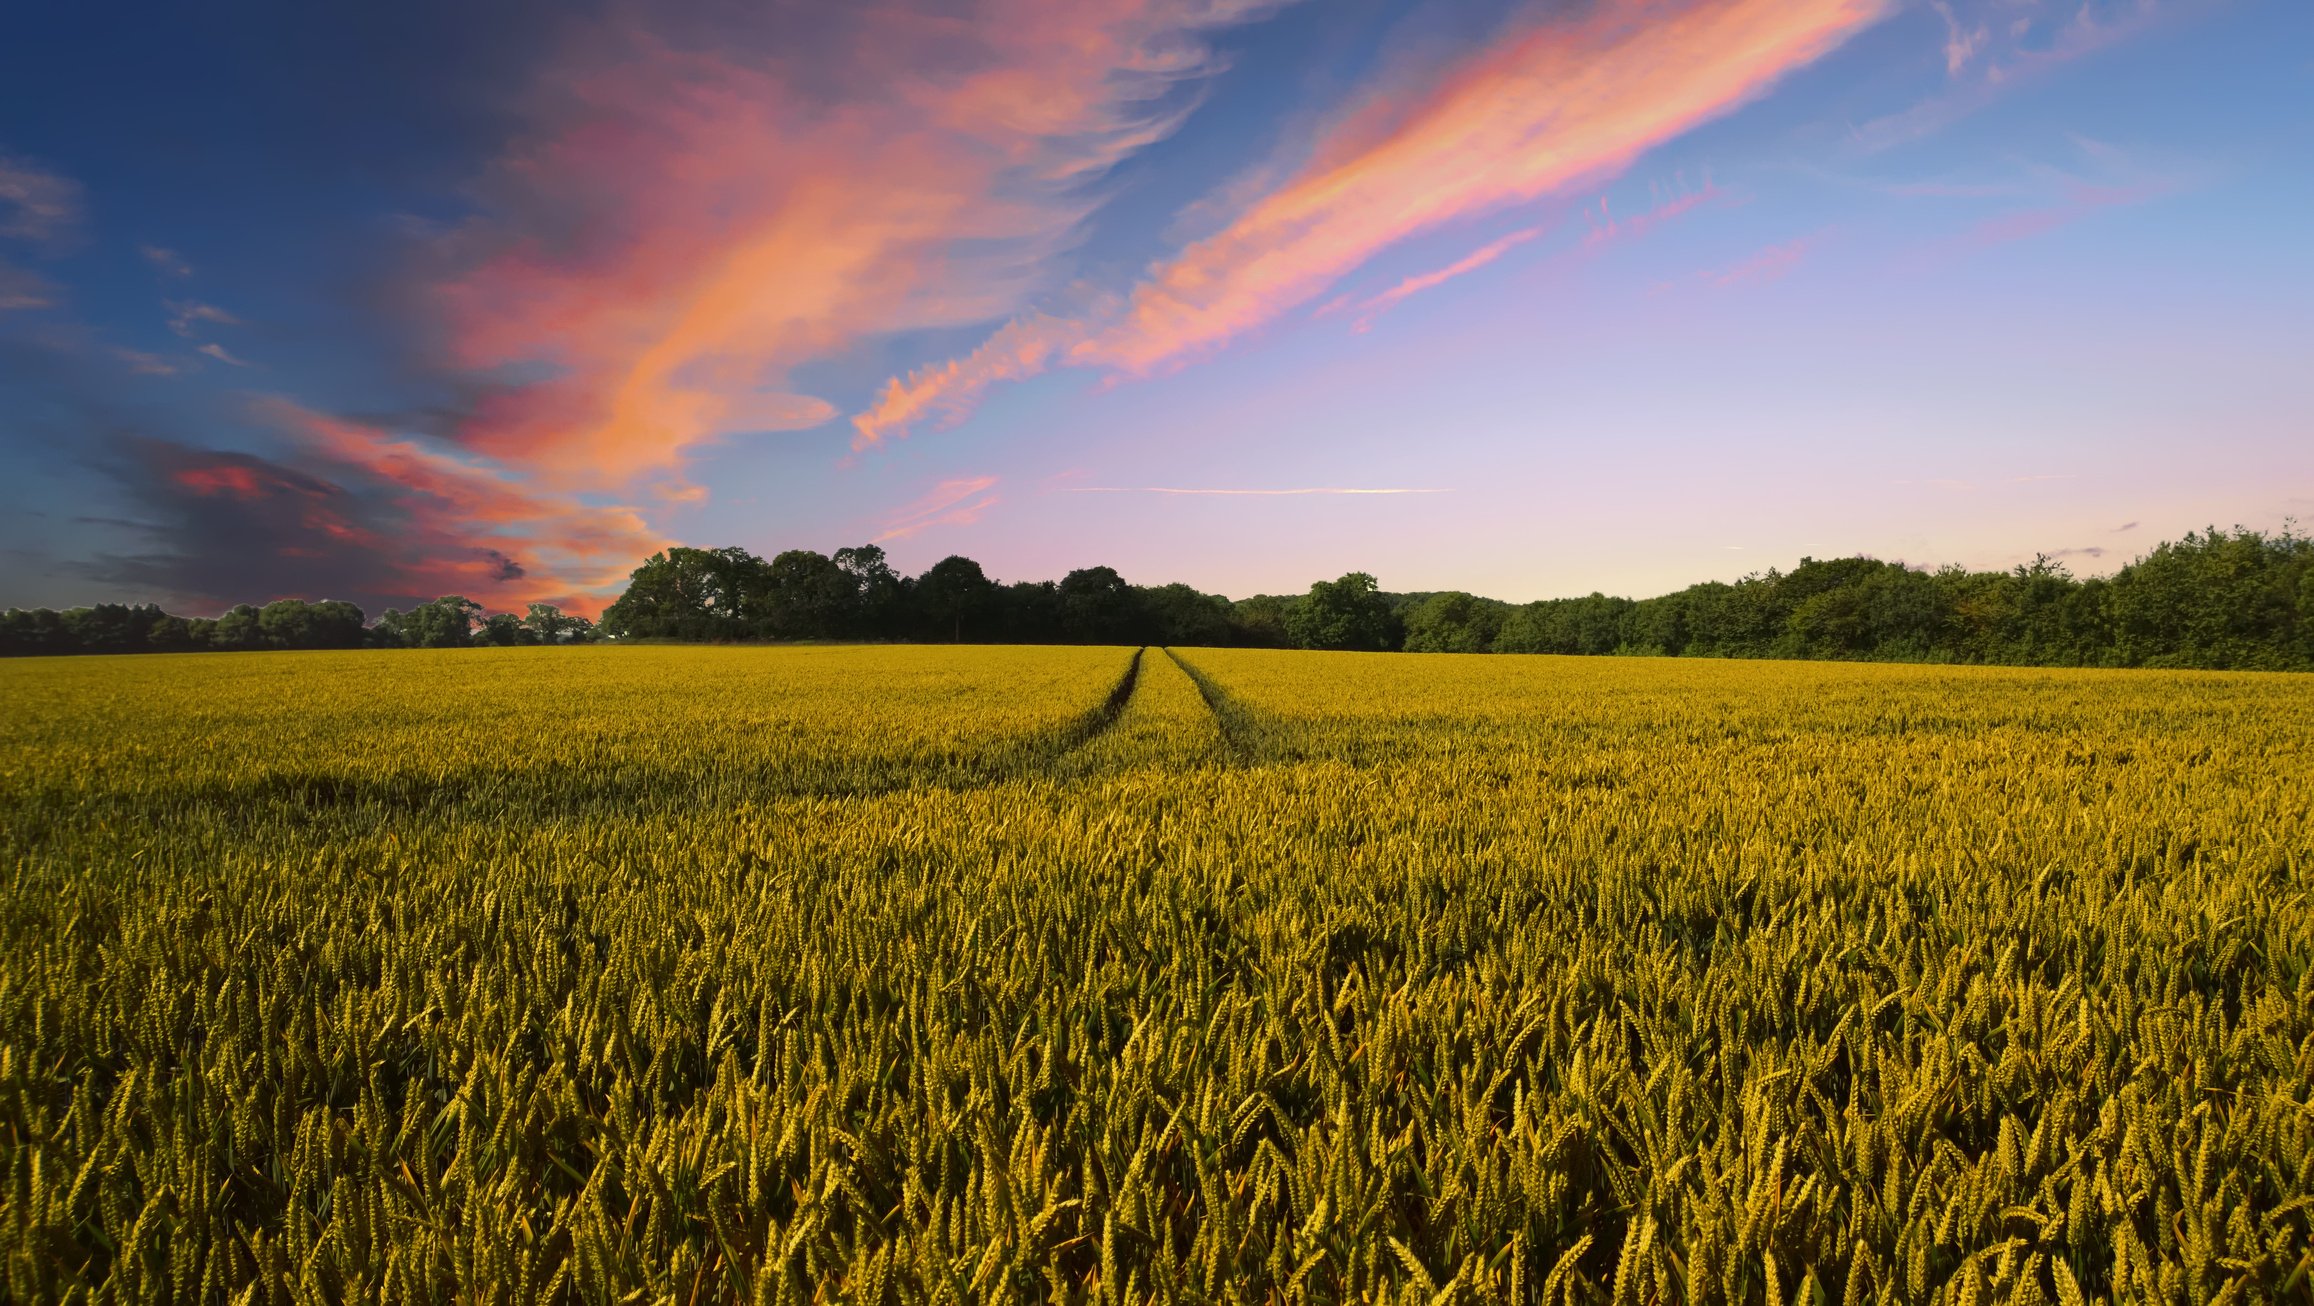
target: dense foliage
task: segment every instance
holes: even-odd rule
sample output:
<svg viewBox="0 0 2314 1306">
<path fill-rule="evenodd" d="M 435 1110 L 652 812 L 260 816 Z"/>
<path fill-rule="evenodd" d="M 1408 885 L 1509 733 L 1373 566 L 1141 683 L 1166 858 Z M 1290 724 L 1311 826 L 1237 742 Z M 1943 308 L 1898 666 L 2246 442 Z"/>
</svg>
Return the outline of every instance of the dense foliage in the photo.
<svg viewBox="0 0 2314 1306">
<path fill-rule="evenodd" d="M 2296 533 L 2212 530 L 2159 546 L 2109 578 L 2077 579 L 2046 558 L 2008 572 L 1927 571 L 1862 557 L 1819 561 L 1643 600 L 1594 595 L 1516 605 L 1463 593 L 1385 594 L 1367 572 L 1315 583 L 1306 594 L 1231 600 L 1183 585 L 1133 586 L 1108 566 L 1075 570 L 1058 581 L 996 583 L 971 558 L 947 557 L 913 579 L 895 572 L 879 547 L 784 552 L 767 561 L 741 548 L 673 548 L 646 559 L 596 628 L 541 603 L 520 619 L 454 595 L 385 616 L 365 631 L 352 604 L 287 601 L 189 621 L 146 606 L 0 613 L 0 654 L 377 647 L 451 647 L 587 641 L 599 637 L 689 642 L 892 641 L 1286 647 L 1335 651 L 1487 652 L 1792 658 L 2022 665 L 2314 669 L 2314 542 Z"/>
<path fill-rule="evenodd" d="M 1305 595 L 1230 601 L 1181 586 L 1137 588 L 1105 566 L 1072 572 L 1060 581 L 998 585 L 969 559 L 952 556 L 913 580 L 895 574 L 874 547 L 823 555 L 793 550 L 767 563 L 740 549 L 672 549 L 645 562 L 604 620 L 610 634 L 684 640 L 875 639 L 1295 647 L 1320 650 L 1684 655 L 2038 665 L 2314 669 L 2314 543 L 2296 533 L 2212 530 L 2161 545 L 2109 578 L 2079 580 L 2046 558 L 2005 573 L 1915 569 L 1871 559 L 1804 560 L 1796 567 L 1638 601 L 1601 595 L 1514 605 L 1462 593 L 1387 595 L 1366 572 L 1317 583 Z"/>
<path fill-rule="evenodd" d="M 0 613 L 0 655 L 89 654 L 510 646 L 589 642 L 599 637 L 593 622 L 544 603 L 530 603 L 527 614 L 485 614 L 482 604 L 461 596 L 447 596 L 402 612 L 388 607 L 375 624 L 366 624 L 362 608 L 344 601 L 277 600 L 262 607 L 240 604 L 216 619 L 173 616 L 154 605 L 103 604 L 66 610 L 12 609 Z"/>
<path fill-rule="evenodd" d="M 1788 573 L 1773 571 L 1729 584 L 1704 584 L 1643 602 L 1597 595 L 1514 607 L 1464 595 L 1433 595 L 1407 607 L 1405 647 L 1409 650 L 1651 654 L 2045 665 L 2314 669 L 2314 542 L 2299 534 L 2211 530 L 2161 545 L 2108 578 L 2077 580 L 2047 559 L 2004 573 L 1977 573 L 1955 567 L 1929 572 L 1864 558 L 1805 561 Z"/>
<path fill-rule="evenodd" d="M 0 1296 L 12 1301 L 2282 1302 L 2307 1299 L 2314 1232 L 2314 698 L 2282 676 L 1625 659 L 1385 657 L 1234 649 L 621 648 L 22 662 L 0 666 L 0 861 Z"/>
</svg>

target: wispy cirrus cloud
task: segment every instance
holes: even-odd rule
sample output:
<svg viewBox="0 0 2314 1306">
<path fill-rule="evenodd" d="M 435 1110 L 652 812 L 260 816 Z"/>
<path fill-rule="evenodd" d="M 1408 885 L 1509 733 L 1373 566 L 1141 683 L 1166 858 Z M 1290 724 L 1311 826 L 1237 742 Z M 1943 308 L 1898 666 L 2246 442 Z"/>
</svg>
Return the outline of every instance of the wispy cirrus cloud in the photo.
<svg viewBox="0 0 2314 1306">
<path fill-rule="evenodd" d="M 69 236 L 78 228 L 83 212 L 83 192 L 78 182 L 25 160 L 0 153 L 0 237 L 48 245 Z"/>
<path fill-rule="evenodd" d="M 224 326 L 238 326 L 241 320 L 230 312 L 211 304 L 193 300 L 167 300 L 163 302 L 169 329 L 180 337 L 193 338 L 203 325 Z"/>
<path fill-rule="evenodd" d="M 1708 178 L 1700 189 L 1681 191 L 1634 215 L 1618 218 L 1612 211 L 1608 197 L 1601 196 L 1594 211 L 1586 211 L 1591 223 L 1583 241 L 1586 249 L 1596 249 L 1621 240 L 1643 236 L 1658 226 L 1691 212 L 1727 200 L 1728 194 Z"/>
<path fill-rule="evenodd" d="M 0 312 L 26 311 L 54 307 L 59 301 L 63 291 L 52 282 L 35 272 L 0 260 Z"/>
<path fill-rule="evenodd" d="M 873 540 L 877 543 L 907 538 L 937 527 L 972 524 L 1001 501 L 991 491 L 1000 478 L 991 475 L 941 481 L 930 493 L 889 516 Z"/>
<path fill-rule="evenodd" d="M 192 266 L 174 250 L 153 244 L 143 244 L 138 247 L 139 254 L 157 271 L 166 276 L 179 278 L 192 276 Z"/>
<path fill-rule="evenodd" d="M 164 377 L 180 375 L 185 369 L 183 364 L 164 356 L 123 347 L 115 347 L 110 351 L 113 357 L 135 375 Z"/>
<path fill-rule="evenodd" d="M 429 296 L 445 325 L 441 353 L 453 369 L 502 382 L 459 432 L 462 440 L 565 486 L 618 485 L 640 475 L 678 475 L 685 451 L 729 434 L 817 427 L 837 414 L 826 400 L 794 390 L 797 369 L 876 335 L 983 321 L 1018 308 L 1046 279 L 1099 197 L 1090 189 L 1116 163 L 1173 131 L 1192 101 L 1178 92 L 1217 68 L 1205 35 L 1274 8 L 1274 0 L 976 0 L 933 10 L 898 5 L 827 10 L 829 30 L 791 50 L 772 39 L 726 38 L 707 49 L 631 21 L 587 30 L 552 61 L 531 109 L 532 124 L 479 183 L 484 214 L 440 242 L 446 270 Z M 915 412 L 903 382 L 895 411 Z"/>
<path fill-rule="evenodd" d="M 1798 266 L 1821 237 L 1818 233 L 1763 248 L 1730 265 L 1699 274 L 1703 280 L 1714 286 L 1725 287 L 1776 280 Z"/>
<path fill-rule="evenodd" d="M 1527 10 L 1485 48 L 1422 73 L 1419 81 L 1373 87 L 1321 137 L 1302 166 L 1268 179 L 1221 228 L 1155 264 L 1115 311 L 1083 324 L 1081 339 L 1045 359 L 1144 376 L 1199 358 L 1307 303 L 1381 251 L 1413 236 L 1613 176 L 1648 150 L 1757 97 L 1785 74 L 1818 58 L 1888 11 L 1882 0 L 1630 0 L 1599 5 L 1575 17 L 1538 8 Z M 937 391 L 941 369 L 927 369 L 918 390 Z M 948 402 L 968 402 L 972 390 L 958 385 Z M 926 392 L 916 402 L 929 409 L 945 400 Z M 875 428 L 885 436 L 900 428 L 887 420 Z"/>
<path fill-rule="evenodd" d="M 2104 142 L 2073 136 L 2067 163 L 2027 162 L 2012 168 L 2006 177 L 1972 184 L 1960 183 L 1933 193 L 1932 198 L 1963 201 L 1998 198 L 2019 202 L 2019 206 L 1972 220 L 1963 228 L 1920 249 L 1910 261 L 1925 265 L 2001 245 L 2028 240 L 2082 221 L 2102 211 L 2135 206 L 2184 192 L 2201 183 L 2197 166 L 2173 162 L 2148 164 L 2126 149 Z"/>
<path fill-rule="evenodd" d="M 1882 14 L 1878 0 L 1705 0 L 1602 5 L 1574 22 L 1550 14 L 1504 36 L 1424 87 L 1386 87 L 1344 121 L 1339 140 L 1322 145 L 1312 166 L 1254 204 L 1223 230 L 1160 264 L 1134 292 L 1123 319 L 1076 355 L 1126 373 L 1146 374 L 1218 347 L 1312 297 L 1384 248 L 1452 221 L 1498 210 L 1619 172 L 1646 150 L 1747 102 L 1792 69 L 1812 61 Z"/>
<path fill-rule="evenodd" d="M 120 563 L 116 578 L 214 593 L 215 558 L 199 537 L 271 559 L 299 587 L 334 563 L 370 595 L 465 592 L 496 607 L 539 597 L 590 611 L 642 556 L 667 543 L 629 503 L 637 492 L 686 503 L 706 495 L 682 476 L 689 451 L 730 434 L 814 428 L 839 415 L 832 403 L 796 388 L 796 370 L 887 333 L 988 321 L 1048 287 L 1114 165 L 1175 130 L 1216 61 L 1209 34 L 1261 15 L 1285 0 L 937 0 L 881 6 L 800 8 L 697 25 L 665 9 L 620 8 L 610 19 L 577 19 L 549 40 L 531 89 L 517 95 L 522 125 L 473 183 L 471 219 L 422 235 L 408 297 L 432 374 L 467 399 L 423 434 L 270 399 L 261 410 L 291 444 L 276 460 L 150 442 L 119 468 L 163 525 L 164 548 Z M 886 524 L 887 540 L 973 520 L 997 501 L 984 478 L 954 482 Z M 211 360 L 246 365 L 207 333 L 239 318 L 200 299 L 167 300 L 168 326 Z M 167 276 L 189 271 L 173 250 L 150 245 L 142 256 Z M 119 352 L 129 370 L 160 375 L 168 360 Z"/>
<path fill-rule="evenodd" d="M 871 407 L 851 418 L 855 430 L 854 449 L 865 449 L 922 424 L 949 425 L 962 420 L 990 385 L 1037 375 L 1069 348 L 1084 339 L 1087 330 L 1082 322 L 1040 313 L 1009 322 L 968 355 L 888 380 Z"/>
<path fill-rule="evenodd" d="M 1958 240 L 1958 245 L 1981 248 L 2026 240 L 2068 226 L 2099 211 L 2138 204 L 2170 194 L 2175 188 L 2167 183 L 2149 183 L 2127 186 L 2108 186 L 2085 183 L 2065 184 L 2055 198 L 2044 204 L 1986 218 L 1972 225 Z"/>
<path fill-rule="evenodd" d="M 1948 79 L 1946 87 L 1901 111 L 1863 122 L 1852 130 L 1852 141 L 1866 151 L 1884 150 L 1928 137 L 1992 103 L 2010 88 L 2143 33 L 2162 20 L 2207 5 L 2208 0 L 2080 0 L 2064 5 L 2015 0 L 1934 0 L 1928 9 L 1938 17 L 1943 32 L 1940 48 Z"/>
<path fill-rule="evenodd" d="M 1445 267 L 1408 277 L 1381 293 L 1349 306 L 1356 315 L 1352 330 L 1362 332 L 1368 330 L 1378 317 L 1406 299 L 1487 266 L 1518 246 L 1538 238 L 1548 229 L 1543 225 L 1517 230 L 1484 245 Z"/>
</svg>

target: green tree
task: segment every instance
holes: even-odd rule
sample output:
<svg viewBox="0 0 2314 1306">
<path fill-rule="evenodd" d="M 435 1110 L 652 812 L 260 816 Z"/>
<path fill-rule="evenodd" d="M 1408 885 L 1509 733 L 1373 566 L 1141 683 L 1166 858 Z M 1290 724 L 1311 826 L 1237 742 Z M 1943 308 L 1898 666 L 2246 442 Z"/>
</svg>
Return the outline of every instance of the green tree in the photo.
<svg viewBox="0 0 2314 1306">
<path fill-rule="evenodd" d="M 615 637 L 666 638 L 706 640 L 739 638 L 749 633 L 741 617 L 752 562 L 761 562 L 741 549 L 702 550 L 678 546 L 650 556 L 630 576 L 629 586 L 604 614 L 604 630 Z"/>
<path fill-rule="evenodd" d="M 811 550 L 789 550 L 776 555 L 767 568 L 769 610 L 763 616 L 768 633 L 783 639 L 834 639 L 849 633 L 859 624 L 860 588 L 853 576 L 834 560 Z"/>
<path fill-rule="evenodd" d="M 998 591 L 977 562 L 954 554 L 933 565 L 914 583 L 914 596 L 934 638 L 944 634 L 954 642 L 962 642 L 968 626 L 979 636 L 981 623 L 989 616 Z"/>
<path fill-rule="evenodd" d="M 1100 566 L 1069 571 L 1057 585 L 1062 633 L 1071 642 L 1101 644 L 1137 644 L 1143 642 L 1145 622 L 1139 592 L 1110 567 Z"/>
<path fill-rule="evenodd" d="M 1238 624 L 1231 602 L 1222 596 L 1203 593 L 1186 584 L 1174 583 L 1140 590 L 1140 603 L 1149 623 L 1149 638 L 1163 645 L 1186 647 L 1221 647 L 1247 642 Z"/>
<path fill-rule="evenodd" d="M 510 612 L 501 612 L 484 617 L 474 635 L 474 642 L 480 645 L 498 647 L 511 647 L 538 642 L 537 635 L 523 624 L 522 619 Z"/>
<path fill-rule="evenodd" d="M 1289 628 L 1289 615 L 1303 600 L 1298 596 L 1257 595 L 1232 603 L 1232 619 L 1237 632 L 1248 643 L 1255 646 L 1281 648 L 1294 646 L 1295 640 Z"/>
<path fill-rule="evenodd" d="M 569 642 L 583 642 L 592 635 L 593 623 L 586 618 L 566 613 L 555 605 L 543 602 L 530 602 L 521 622 L 534 635 L 537 642 L 544 644 L 555 644 Z"/>
<path fill-rule="evenodd" d="M 211 647 L 221 651 L 237 651 L 254 649 L 264 646 L 260 610 L 252 605 L 237 605 L 218 617 L 210 638 Z"/>
<path fill-rule="evenodd" d="M 1406 611 L 1404 650 L 1410 652 L 1484 653 L 1492 650 L 1506 613 L 1506 605 L 1455 590 L 1431 595 Z"/>
<path fill-rule="evenodd" d="M 2293 525 L 2272 536 L 2240 527 L 2229 533 L 2214 527 L 2162 545 L 2113 576 L 2109 599 L 2118 654 L 2127 664 L 2171 667 L 2302 668 L 2314 666 L 2314 630 L 2309 629 L 2308 604 L 2314 600 L 2314 542 L 2297 534 Z"/>
<path fill-rule="evenodd" d="M 1353 571 L 1334 581 L 1314 583 L 1303 600 L 1286 615 L 1286 630 L 1298 646 L 1309 649 L 1383 651 L 1396 648 L 1399 637 L 1396 618 L 1372 574 Z"/>
<path fill-rule="evenodd" d="M 843 633 L 850 635 L 890 637 L 904 633 L 908 624 L 909 584 L 890 566 L 883 548 L 872 544 L 838 549 L 832 557 L 837 567 L 851 579 L 856 595 L 854 606 L 854 628 Z"/>
</svg>

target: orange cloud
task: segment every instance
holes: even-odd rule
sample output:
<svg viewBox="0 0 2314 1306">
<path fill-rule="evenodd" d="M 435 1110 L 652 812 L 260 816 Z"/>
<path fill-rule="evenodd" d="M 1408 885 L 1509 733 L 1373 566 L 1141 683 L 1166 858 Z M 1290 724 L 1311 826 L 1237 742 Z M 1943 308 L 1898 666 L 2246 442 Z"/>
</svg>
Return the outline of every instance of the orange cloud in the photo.
<svg viewBox="0 0 2314 1306">
<path fill-rule="evenodd" d="M 1396 285 L 1358 305 L 1359 316 L 1352 329 L 1362 332 L 1370 328 L 1376 318 L 1405 299 L 1490 264 L 1512 248 L 1543 235 L 1545 228 L 1538 226 L 1517 231 L 1491 242 L 1452 264 L 1428 273 L 1408 277 Z"/>
<path fill-rule="evenodd" d="M 267 477 L 262 468 L 242 463 L 218 463 L 182 466 L 169 473 L 169 479 L 186 489 L 203 496 L 226 496 L 246 500 L 261 497 L 277 489 L 294 487 L 293 483 L 283 478 Z"/>
<path fill-rule="evenodd" d="M 996 496 L 984 493 L 998 483 L 995 475 L 942 481 L 932 492 L 895 514 L 875 538 L 876 543 L 909 537 L 931 528 L 944 525 L 965 525 L 977 521 L 986 510 L 1000 502 Z"/>
<path fill-rule="evenodd" d="M 1625 0 L 1601 4 L 1579 22 L 1542 21 L 1453 69 L 1383 132 L 1354 151 L 1319 150 L 1320 162 L 1256 203 L 1226 228 L 1152 271 L 1118 324 L 1074 352 L 1075 357 L 1141 375 L 1208 351 L 1302 303 L 1392 243 L 1451 221 L 1508 207 L 1617 172 L 1646 150 L 1755 98 L 1782 75 L 1821 56 L 1885 11 L 1878 0 Z"/>
<path fill-rule="evenodd" d="M 997 381 L 1025 378 L 1043 372 L 1055 356 L 1084 337 L 1084 327 L 1079 323 L 1041 314 L 1008 323 L 969 355 L 888 381 L 873 407 L 851 418 L 856 432 L 853 447 L 859 450 L 905 434 L 912 426 L 929 419 L 950 425 L 963 418 L 979 395 Z"/>
<path fill-rule="evenodd" d="M 1199 357 L 1305 303 L 1384 249 L 1414 235 L 1533 200 L 1619 172 L 1645 151 L 1756 98 L 1783 75 L 1821 56 L 1889 10 L 1885 0 L 1603 0 L 1579 19 L 1563 19 L 1539 9 L 1508 35 L 1419 85 L 1378 87 L 1319 140 L 1308 163 L 1255 194 L 1223 228 L 1155 266 L 1118 311 L 1092 315 L 1077 329 L 1083 337 L 1058 356 L 997 351 L 1010 361 L 1001 372 L 966 359 L 894 381 L 860 430 L 881 437 L 928 411 L 952 420 L 991 380 L 1027 374 L 1058 360 L 1140 376 Z M 1673 212 L 1706 202 L 1717 194 L 1708 189 L 1666 207 Z"/>
<path fill-rule="evenodd" d="M 1271 0 L 978 0 L 966 14 L 938 19 L 871 6 L 827 14 L 841 36 L 780 53 L 685 50 L 648 32 L 610 30 L 554 68 L 533 129 L 499 161 L 481 190 L 491 215 L 454 234 L 444 252 L 459 269 L 434 289 L 454 364 L 510 380 L 461 434 L 471 446 L 570 486 L 607 486 L 678 467 L 685 450 L 732 433 L 812 428 L 836 416 L 828 402 L 793 389 L 797 368 L 883 333 L 980 321 L 1015 310 L 1091 208 L 1084 184 L 1178 124 L 1184 107 L 1168 89 L 1213 67 L 1200 35 L 1263 9 Z"/>
</svg>

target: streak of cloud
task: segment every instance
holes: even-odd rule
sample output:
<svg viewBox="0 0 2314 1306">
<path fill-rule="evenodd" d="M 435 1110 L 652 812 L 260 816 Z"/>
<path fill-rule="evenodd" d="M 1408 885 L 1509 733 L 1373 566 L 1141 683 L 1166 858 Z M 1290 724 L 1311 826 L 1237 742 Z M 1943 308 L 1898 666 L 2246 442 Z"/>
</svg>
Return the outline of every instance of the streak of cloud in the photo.
<svg viewBox="0 0 2314 1306">
<path fill-rule="evenodd" d="M 22 159 L 0 154 L 0 237 L 50 245 L 74 232 L 82 220 L 83 194 L 78 182 Z"/>
<path fill-rule="evenodd" d="M 875 6 L 828 15 L 847 35 L 802 51 L 686 48 L 663 33 L 619 24 L 595 30 L 554 58 L 530 109 L 532 126 L 506 150 L 479 187 L 486 215 L 449 236 L 438 251 L 450 267 L 430 297 L 447 325 L 442 351 L 454 369 L 504 382 L 459 434 L 467 444 L 571 486 L 611 486 L 680 467 L 686 450 L 731 434 L 815 428 L 837 415 L 830 403 L 792 389 L 796 369 L 881 334 L 978 322 L 1018 310 L 1097 204 L 1090 187 L 1117 163 L 1175 130 L 1189 104 L 1176 91 L 1218 68 L 1204 36 L 1273 8 L 1272 0 L 977 0 L 939 18 Z"/>
<path fill-rule="evenodd" d="M 62 293 L 54 283 L 36 273 L 0 260 L 0 312 L 37 310 L 56 306 Z"/>
<path fill-rule="evenodd" d="M 1226 228 L 1158 266 L 1134 293 L 1124 318 L 1073 356 L 1132 374 L 1148 374 L 1217 348 L 1304 302 L 1381 250 L 1410 236 L 1617 173 L 1650 148 L 1749 102 L 1788 72 L 1826 53 L 1885 12 L 1878 0 L 1693 0 L 1603 5 L 1578 21 L 1542 18 L 1450 69 L 1431 86 L 1385 89 L 1349 116 L 1310 167 L 1258 201 Z"/>
<path fill-rule="evenodd" d="M 855 429 L 854 450 L 871 447 L 927 421 L 950 426 L 968 415 L 974 402 L 988 387 L 1000 381 L 1020 379 L 1041 373 L 1055 357 L 1085 337 L 1082 323 L 1038 313 L 1006 324 L 969 355 L 889 380 L 873 405 L 851 419 Z"/>
<path fill-rule="evenodd" d="M 1717 287 L 1726 287 L 1775 280 L 1787 274 L 1803 260 L 1819 237 L 1811 235 L 1764 248 L 1729 266 L 1700 274 L 1704 280 Z"/>
<path fill-rule="evenodd" d="M 224 326 L 240 325 L 240 319 L 224 309 L 203 302 L 188 300 L 164 301 L 169 329 L 180 337 L 191 338 L 202 324 Z"/>
<path fill-rule="evenodd" d="M 2014 86 L 2034 80 L 2056 67 L 2097 53 L 2145 31 L 2163 18 L 2201 5 L 2203 0 L 2084 0 L 2072 5 L 2022 5 L 2013 0 L 1942 0 L 1929 6 L 1943 22 L 1941 53 L 1949 82 L 1944 88 L 1904 110 L 1862 123 L 1851 132 L 1855 145 L 1871 153 L 1921 140 L 1986 107 Z"/>
<path fill-rule="evenodd" d="M 1391 288 L 1356 305 L 1357 317 L 1352 330 L 1360 332 L 1369 330 L 1378 317 L 1406 299 L 1491 264 L 1512 249 L 1544 234 L 1546 227 L 1536 226 L 1519 230 L 1492 241 L 1453 263 L 1430 272 L 1407 277 Z"/>
<path fill-rule="evenodd" d="M 1249 196 L 1225 226 L 1154 265 L 1117 311 L 1093 319 L 1060 359 L 1125 375 L 1150 375 L 1204 356 L 1309 301 L 1381 251 L 1413 236 L 1614 176 L 1648 150 L 1754 99 L 1787 73 L 1820 57 L 1888 11 L 1882 0 L 1622 0 L 1571 18 L 1540 9 L 1527 11 L 1499 40 L 1412 83 L 1376 86 L 1321 136 L 1305 164 Z M 919 406 L 953 412 L 978 392 L 962 385 L 943 389 L 938 367 L 911 379 Z"/>
<path fill-rule="evenodd" d="M 160 273 L 173 277 L 187 277 L 193 274 L 192 266 L 176 252 L 168 248 L 150 244 L 139 245 L 139 253 Z"/>
<path fill-rule="evenodd" d="M 1683 192 L 1640 213 L 1626 218 L 1618 218 L 1612 212 L 1607 197 L 1601 196 L 1583 243 L 1587 249 L 1596 249 L 1623 239 L 1641 237 L 1659 225 L 1693 211 L 1727 199 L 1727 193 L 1708 180 L 1700 189 Z"/>
<path fill-rule="evenodd" d="M 974 524 L 988 509 L 1001 502 L 996 495 L 988 493 L 999 481 L 991 475 L 943 481 L 925 496 L 892 515 L 873 539 L 877 543 L 907 538 L 936 527 Z"/>
<path fill-rule="evenodd" d="M 163 356 L 123 347 L 116 347 L 110 351 L 114 357 L 135 375 L 167 377 L 180 375 L 185 369 L 182 365 Z"/>
</svg>

